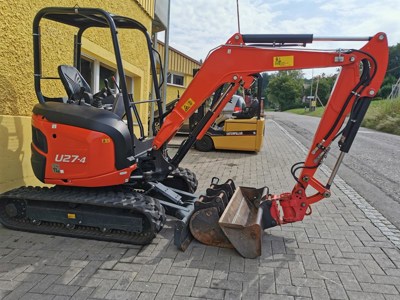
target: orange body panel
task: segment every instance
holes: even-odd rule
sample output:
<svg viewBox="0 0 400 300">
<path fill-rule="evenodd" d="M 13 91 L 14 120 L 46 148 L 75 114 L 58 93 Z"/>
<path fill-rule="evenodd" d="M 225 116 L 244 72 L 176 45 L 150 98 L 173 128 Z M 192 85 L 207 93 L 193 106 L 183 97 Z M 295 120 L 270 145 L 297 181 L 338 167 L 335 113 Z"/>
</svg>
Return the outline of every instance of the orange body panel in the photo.
<svg viewBox="0 0 400 300">
<path fill-rule="evenodd" d="M 137 166 L 133 165 L 128 168 L 120 170 L 116 170 L 115 163 L 114 144 L 111 138 L 103 133 L 77 127 L 50 122 L 38 115 L 32 115 L 32 126 L 40 130 L 45 136 L 47 141 L 48 149 L 46 153 L 33 144 L 33 146 L 37 152 L 46 157 L 45 178 L 44 182 L 50 184 L 80 186 L 92 187 L 101 186 L 108 186 L 122 184 L 128 182 L 130 174 Z"/>
</svg>

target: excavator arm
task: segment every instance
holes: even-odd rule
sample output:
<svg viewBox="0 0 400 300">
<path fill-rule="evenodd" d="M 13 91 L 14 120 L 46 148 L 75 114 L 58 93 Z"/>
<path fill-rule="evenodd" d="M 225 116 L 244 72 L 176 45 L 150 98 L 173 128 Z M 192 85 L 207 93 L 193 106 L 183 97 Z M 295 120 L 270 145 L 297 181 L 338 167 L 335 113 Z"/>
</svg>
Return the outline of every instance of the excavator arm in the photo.
<svg viewBox="0 0 400 300">
<path fill-rule="evenodd" d="M 264 196 L 263 200 L 269 203 L 267 216 L 269 225 L 264 227 L 300 221 L 311 212 L 310 204 L 330 196 L 330 186 L 344 155 L 349 149 L 371 100 L 377 93 L 384 78 L 388 61 L 388 51 L 387 38 L 384 33 L 379 33 L 372 37 L 353 40 L 365 40 L 366 44 L 359 50 L 354 49 L 330 51 L 320 51 L 278 46 L 290 44 L 301 45 L 312 42 L 312 35 L 243 35 L 236 33 L 226 43 L 211 52 L 173 110 L 166 118 L 153 143 L 153 151 L 161 151 L 168 141 L 173 137 L 184 121 L 192 115 L 209 96 L 224 87 L 223 92 L 218 94 L 211 107 L 188 138 L 181 146 L 175 156 L 168 161 L 172 164 L 177 165 L 196 141 L 201 139 L 232 96 L 241 86 L 248 88 L 252 83 L 256 74 L 267 71 L 278 71 L 302 69 L 334 67 L 341 69 L 305 161 L 294 165 L 291 170 L 296 182 L 291 192 Z M 331 142 L 341 134 L 339 145 L 342 152 L 328 182 L 323 184 L 313 176 L 329 151 Z M 318 40 L 345 41 L 350 39 L 322 38 Z M 306 191 L 310 185 L 317 192 L 309 195 Z M 350 117 L 346 126 L 342 129 L 345 119 L 350 113 Z M 300 170 L 300 176 L 295 174 Z"/>
</svg>

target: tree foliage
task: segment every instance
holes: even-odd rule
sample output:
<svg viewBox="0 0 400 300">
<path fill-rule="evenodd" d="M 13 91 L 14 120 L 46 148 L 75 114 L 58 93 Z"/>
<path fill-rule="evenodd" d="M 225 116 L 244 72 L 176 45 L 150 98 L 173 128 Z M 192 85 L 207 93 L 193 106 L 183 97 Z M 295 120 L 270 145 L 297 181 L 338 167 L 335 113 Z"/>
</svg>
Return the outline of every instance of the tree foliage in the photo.
<svg viewBox="0 0 400 300">
<path fill-rule="evenodd" d="M 400 78 L 400 43 L 397 44 L 397 45 L 389 47 L 389 54 L 388 71 L 387 76 L 393 76 L 397 79 Z"/>
<path fill-rule="evenodd" d="M 337 77 L 337 74 L 335 74 L 327 76 L 324 74 L 315 77 L 311 80 L 310 80 L 305 91 L 305 95 L 308 96 L 315 96 L 316 88 L 317 90 L 317 95 L 323 104 L 324 105 L 326 105 L 335 82 Z M 318 85 L 318 90 L 317 88 Z"/>
<path fill-rule="evenodd" d="M 303 73 L 298 70 L 293 71 L 281 71 L 274 75 L 270 75 L 269 79 L 269 83 L 267 89 L 267 94 L 268 100 L 276 106 L 279 106 L 281 110 L 285 110 L 301 106 L 301 101 L 303 94 Z"/>
</svg>

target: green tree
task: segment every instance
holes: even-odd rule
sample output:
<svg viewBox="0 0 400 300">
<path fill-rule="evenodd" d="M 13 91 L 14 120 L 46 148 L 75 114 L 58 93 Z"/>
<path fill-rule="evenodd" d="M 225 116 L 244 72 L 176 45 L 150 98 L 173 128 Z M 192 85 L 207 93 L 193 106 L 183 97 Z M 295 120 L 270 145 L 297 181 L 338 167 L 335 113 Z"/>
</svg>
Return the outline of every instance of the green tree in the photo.
<svg viewBox="0 0 400 300">
<path fill-rule="evenodd" d="M 318 83 L 318 87 L 317 94 L 323 105 L 326 105 L 335 82 L 337 77 L 337 74 L 335 74 L 327 76 L 323 73 L 322 75 L 314 77 L 313 80 L 309 80 L 307 86 L 305 90 L 305 95 L 308 96 L 312 95 L 313 96 L 315 95 L 315 91 Z M 312 81 L 312 85 L 311 87 L 311 83 Z"/>
<path fill-rule="evenodd" d="M 298 70 L 293 71 L 281 71 L 274 75 L 270 75 L 269 79 L 269 83 L 267 89 L 267 96 L 269 101 L 275 105 L 280 107 L 281 110 L 286 110 L 288 109 L 302 106 L 301 100 L 303 95 L 303 73 Z"/>
<path fill-rule="evenodd" d="M 387 76 L 393 76 L 397 79 L 400 78 L 400 43 L 397 44 L 397 45 L 389 47 L 389 59 L 387 71 L 388 70 L 386 77 Z"/>
<path fill-rule="evenodd" d="M 390 74 L 387 74 L 377 95 L 385 99 L 386 98 L 389 96 L 392 90 L 392 86 L 396 83 L 397 80 L 396 77 Z"/>
</svg>

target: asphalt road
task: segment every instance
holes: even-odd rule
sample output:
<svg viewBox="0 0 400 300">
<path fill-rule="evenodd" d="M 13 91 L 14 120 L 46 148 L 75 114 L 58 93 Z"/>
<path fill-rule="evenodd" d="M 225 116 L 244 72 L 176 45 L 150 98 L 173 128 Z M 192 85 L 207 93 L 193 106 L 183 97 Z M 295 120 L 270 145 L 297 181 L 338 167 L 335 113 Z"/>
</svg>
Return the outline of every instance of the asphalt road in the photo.
<svg viewBox="0 0 400 300">
<path fill-rule="evenodd" d="M 350 151 L 345 157 L 343 162 L 339 170 L 338 175 L 342 178 L 393 224 L 400 229 L 400 136 L 383 133 L 361 127 Z M 311 144 L 315 131 L 318 126 L 320 118 L 292 114 L 281 112 L 272 112 L 267 114 L 267 118 L 273 119 L 308 148 Z M 332 144 L 332 148 L 325 163 L 332 169 L 340 152 L 336 140 Z"/>
</svg>

